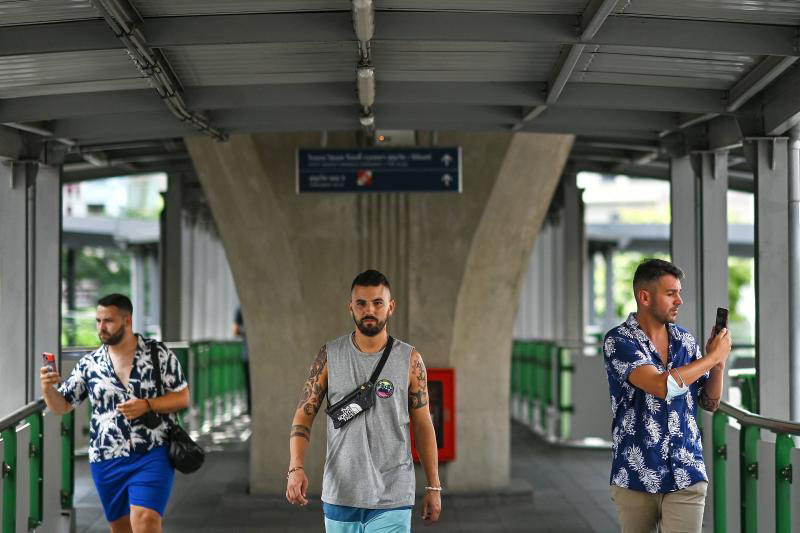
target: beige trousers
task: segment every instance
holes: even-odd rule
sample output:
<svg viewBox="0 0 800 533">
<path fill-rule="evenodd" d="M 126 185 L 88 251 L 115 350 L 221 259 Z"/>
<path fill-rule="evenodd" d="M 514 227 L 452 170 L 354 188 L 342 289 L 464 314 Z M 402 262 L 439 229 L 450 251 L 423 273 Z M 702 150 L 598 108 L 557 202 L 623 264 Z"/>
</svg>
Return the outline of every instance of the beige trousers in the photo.
<svg viewBox="0 0 800 533">
<path fill-rule="evenodd" d="M 652 494 L 614 486 L 610 487 L 611 497 L 616 506 L 622 533 L 697 533 L 701 532 L 703 515 L 708 482 L 701 481 L 685 489 L 673 492 Z"/>
</svg>

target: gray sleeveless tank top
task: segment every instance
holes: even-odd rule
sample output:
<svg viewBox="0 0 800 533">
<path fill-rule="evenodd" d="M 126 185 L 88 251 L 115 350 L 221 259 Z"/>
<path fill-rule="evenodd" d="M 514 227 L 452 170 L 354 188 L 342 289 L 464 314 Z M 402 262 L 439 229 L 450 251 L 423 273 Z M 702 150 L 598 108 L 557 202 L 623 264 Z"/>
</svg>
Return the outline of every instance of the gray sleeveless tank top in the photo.
<svg viewBox="0 0 800 533">
<path fill-rule="evenodd" d="M 408 401 L 408 376 L 412 346 L 396 339 L 384 367 L 376 382 L 376 393 L 374 406 L 339 429 L 334 429 L 332 421 L 327 415 L 327 451 L 323 479 L 322 501 L 330 504 L 372 509 L 388 509 L 414 505 L 415 477 L 410 448 Z M 383 353 L 369 354 L 357 350 L 349 334 L 327 343 L 328 387 L 329 400 L 332 405 L 368 380 Z"/>
</svg>

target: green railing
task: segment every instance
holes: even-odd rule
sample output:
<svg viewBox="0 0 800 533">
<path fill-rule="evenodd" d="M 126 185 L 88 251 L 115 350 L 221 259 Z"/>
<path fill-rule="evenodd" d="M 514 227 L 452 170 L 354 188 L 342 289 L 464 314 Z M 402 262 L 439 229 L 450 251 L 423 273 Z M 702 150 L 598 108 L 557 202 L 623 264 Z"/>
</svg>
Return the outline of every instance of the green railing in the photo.
<svg viewBox="0 0 800 533">
<path fill-rule="evenodd" d="M 792 476 L 791 452 L 794 447 L 793 435 L 800 435 L 800 424 L 760 416 L 734 406 L 726 402 L 721 402 L 721 407 L 713 414 L 712 444 L 713 448 L 714 524 L 714 533 L 725 533 L 732 524 L 727 523 L 727 497 L 726 488 L 728 451 L 726 430 L 731 419 L 737 420 L 740 426 L 739 443 L 740 447 L 739 468 L 740 479 L 741 531 L 745 533 L 756 533 L 758 529 L 758 512 L 775 512 L 775 533 L 790 533 L 792 529 L 792 511 L 791 492 Z M 768 468 L 772 468 L 775 474 L 775 502 L 774 509 L 758 509 L 758 483 L 759 471 L 763 472 Z M 775 434 L 775 448 L 774 461 L 768 465 L 760 465 L 758 459 L 758 448 L 762 429 L 768 430 Z"/>
<path fill-rule="evenodd" d="M 547 432 L 550 412 L 555 411 L 560 423 L 558 430 L 558 439 L 569 439 L 570 425 L 570 414 L 573 409 L 571 398 L 571 375 L 573 369 L 569 350 L 563 349 L 550 341 L 528 340 L 514 340 L 512 346 L 511 383 L 512 398 L 522 399 L 526 407 L 527 423 L 537 431 Z"/>
<path fill-rule="evenodd" d="M 193 400 L 193 406 L 199 427 L 207 427 L 224 422 L 232 416 L 237 398 L 243 400 L 246 393 L 245 374 L 242 359 L 242 343 L 238 341 L 209 342 L 203 341 L 186 345 L 185 354 L 188 364 L 185 368 L 189 367 L 191 393 Z"/>
<path fill-rule="evenodd" d="M 17 486 L 20 456 L 17 444 L 17 432 L 28 427 L 30 433 L 28 451 L 22 457 L 28 460 L 29 489 L 27 530 L 34 530 L 43 522 L 44 516 L 43 500 L 44 466 L 44 450 L 45 444 L 43 436 L 45 403 L 41 399 L 29 404 L 0 420 L 0 435 L 3 445 L 3 458 L 1 471 L 3 491 L 2 512 L 2 533 L 15 533 L 17 529 Z M 60 493 L 61 509 L 67 511 L 73 509 L 74 479 L 74 412 L 61 417 L 61 476 Z"/>
</svg>

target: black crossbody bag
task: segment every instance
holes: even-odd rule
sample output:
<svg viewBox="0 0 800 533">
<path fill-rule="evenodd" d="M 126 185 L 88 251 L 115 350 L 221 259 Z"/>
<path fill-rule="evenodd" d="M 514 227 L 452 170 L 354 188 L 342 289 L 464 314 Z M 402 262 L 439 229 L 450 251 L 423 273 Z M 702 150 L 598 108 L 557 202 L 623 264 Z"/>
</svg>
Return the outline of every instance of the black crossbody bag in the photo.
<svg viewBox="0 0 800 533">
<path fill-rule="evenodd" d="M 344 398 L 332 405 L 328 399 L 329 406 L 326 410 L 327 415 L 331 418 L 335 429 L 339 429 L 360 414 L 369 409 L 374 405 L 375 392 L 374 389 L 375 384 L 387 360 L 392 348 L 394 340 L 390 335 L 383 353 L 369 380 L 344 397 Z"/>
<path fill-rule="evenodd" d="M 169 442 L 169 453 L 170 461 L 177 470 L 185 474 L 193 473 L 200 468 L 204 462 L 205 452 L 188 434 L 179 424 L 174 423 L 169 415 L 155 413 L 151 411 L 147 415 L 155 415 L 156 419 L 160 418 L 159 424 L 163 421 L 167 426 L 167 434 Z M 148 345 L 150 353 L 151 363 L 153 367 L 153 375 L 158 396 L 162 396 L 164 392 L 160 364 L 158 357 L 158 343 L 154 341 L 149 341 Z M 144 422 L 152 429 L 148 421 Z"/>
</svg>

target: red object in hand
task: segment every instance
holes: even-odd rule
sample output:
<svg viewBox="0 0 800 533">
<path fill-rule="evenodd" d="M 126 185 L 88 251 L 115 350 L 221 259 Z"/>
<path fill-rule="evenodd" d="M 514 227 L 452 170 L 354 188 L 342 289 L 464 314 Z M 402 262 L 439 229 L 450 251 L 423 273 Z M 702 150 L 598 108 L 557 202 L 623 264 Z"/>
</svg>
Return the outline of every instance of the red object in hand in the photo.
<svg viewBox="0 0 800 533">
<path fill-rule="evenodd" d="M 52 353 L 47 352 L 43 352 L 42 357 L 44 366 L 48 366 L 53 373 L 57 371 L 55 355 Z"/>
</svg>

